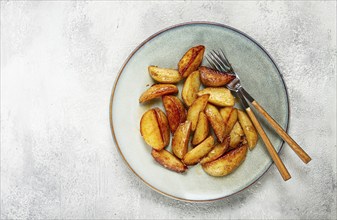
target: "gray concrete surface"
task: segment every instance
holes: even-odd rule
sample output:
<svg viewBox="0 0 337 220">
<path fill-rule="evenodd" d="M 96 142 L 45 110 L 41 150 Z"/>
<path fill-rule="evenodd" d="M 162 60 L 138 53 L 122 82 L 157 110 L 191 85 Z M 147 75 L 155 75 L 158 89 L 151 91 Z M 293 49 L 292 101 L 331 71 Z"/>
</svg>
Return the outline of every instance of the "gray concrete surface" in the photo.
<svg viewBox="0 0 337 220">
<path fill-rule="evenodd" d="M 336 219 L 336 5 L 336 1 L 295 2 L 291 1 L 265 2 L 189 2 L 82 2 L 51 2 L 35 1 L 21 2 L 1 1 L 1 219 L 110 219 L 117 218 L 178 219 L 182 218 L 197 219 L 253 218 L 280 219 Z M 146 38 L 161 29 L 181 22 L 202 20 L 220 22 L 239 29 L 253 37 L 269 51 L 281 69 L 289 92 L 291 114 L 289 132 L 307 151 L 314 158 L 306 167 L 286 145 L 281 152 L 281 156 L 293 177 L 289 182 L 282 182 L 274 165 L 257 183 L 241 193 L 223 200 L 206 204 L 193 204 L 176 201 L 156 193 L 142 183 L 124 164 L 116 149 L 110 132 L 108 112 L 110 94 L 117 72 L 131 51 Z"/>
</svg>

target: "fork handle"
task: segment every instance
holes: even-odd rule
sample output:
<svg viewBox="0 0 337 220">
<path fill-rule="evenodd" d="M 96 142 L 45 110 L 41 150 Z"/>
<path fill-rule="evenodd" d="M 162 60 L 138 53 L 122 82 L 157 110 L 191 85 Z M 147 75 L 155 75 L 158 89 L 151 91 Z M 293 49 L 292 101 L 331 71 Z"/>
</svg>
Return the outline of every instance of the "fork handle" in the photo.
<svg viewBox="0 0 337 220">
<path fill-rule="evenodd" d="M 254 100 L 252 103 L 253 106 L 262 114 L 284 141 L 286 141 L 288 144 L 292 149 L 305 164 L 306 164 L 311 161 L 311 157 L 291 138 L 282 128 L 263 108 L 263 107 L 259 105 L 259 103 Z"/>
<path fill-rule="evenodd" d="M 255 115 L 251 109 L 240 91 L 237 94 L 242 104 L 250 118 L 260 136 L 264 143 L 269 153 L 273 160 L 281 175 L 284 180 L 285 181 L 286 181 L 291 178 L 291 176 L 288 171 L 272 144 L 261 125 L 257 119 Z"/>
<path fill-rule="evenodd" d="M 306 164 L 311 161 L 311 157 L 291 138 L 275 120 L 267 113 L 261 105 L 248 94 L 249 93 L 242 88 L 241 87 L 241 91 L 245 97 L 249 100 L 256 109 L 258 111 L 262 114 L 271 125 L 274 129 L 284 141 L 286 141 L 291 148 L 305 164 Z"/>
</svg>

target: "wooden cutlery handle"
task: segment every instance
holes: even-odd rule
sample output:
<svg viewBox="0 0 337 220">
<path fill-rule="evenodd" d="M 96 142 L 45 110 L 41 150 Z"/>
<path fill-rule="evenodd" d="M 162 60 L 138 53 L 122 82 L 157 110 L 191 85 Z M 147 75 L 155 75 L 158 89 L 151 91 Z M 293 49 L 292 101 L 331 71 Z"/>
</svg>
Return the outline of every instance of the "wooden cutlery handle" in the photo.
<svg viewBox="0 0 337 220">
<path fill-rule="evenodd" d="M 247 113 L 251 119 L 260 136 L 265 144 L 267 149 L 273 160 L 280 173 L 285 181 L 286 181 L 291 178 L 291 176 L 279 156 L 269 139 L 262 127 L 260 123 L 258 121 L 250 107 L 247 107 L 246 110 Z"/>
<path fill-rule="evenodd" d="M 300 158 L 303 162 L 307 164 L 311 159 L 309 155 L 290 137 L 274 119 L 264 110 L 262 106 L 261 106 L 254 100 L 252 103 L 252 104 L 267 120 L 272 126 L 275 130 L 281 137 L 282 139 L 288 143 L 288 144 L 293 150 Z"/>
</svg>

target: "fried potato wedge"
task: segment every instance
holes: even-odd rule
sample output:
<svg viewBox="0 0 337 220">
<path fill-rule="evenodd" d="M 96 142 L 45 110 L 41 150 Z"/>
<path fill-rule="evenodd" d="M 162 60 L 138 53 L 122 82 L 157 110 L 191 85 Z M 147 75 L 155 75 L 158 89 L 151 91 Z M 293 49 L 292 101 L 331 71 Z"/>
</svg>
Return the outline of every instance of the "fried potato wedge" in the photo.
<svg viewBox="0 0 337 220">
<path fill-rule="evenodd" d="M 181 159 L 184 157 L 188 150 L 188 145 L 190 136 L 191 128 L 191 122 L 187 120 L 185 122 L 180 124 L 176 130 L 173 136 L 172 143 L 172 150 L 175 156 L 176 156 Z"/>
<path fill-rule="evenodd" d="M 185 172 L 186 169 L 187 171 L 187 166 L 180 161 L 179 159 L 169 152 L 164 149 L 163 149 L 159 151 L 153 149 L 151 153 L 151 154 L 156 161 L 161 165 L 170 170 L 180 173 Z"/>
<path fill-rule="evenodd" d="M 225 135 L 228 135 L 231 131 L 234 125 L 237 121 L 237 109 L 233 107 L 225 107 L 221 109 L 220 108 L 220 113 L 225 123 Z"/>
<path fill-rule="evenodd" d="M 166 146 L 169 144 L 170 140 L 170 132 L 168 120 L 165 114 L 162 110 L 158 108 L 154 108 L 155 113 L 156 113 L 158 125 L 161 132 L 162 138 L 165 147 Z"/>
<path fill-rule="evenodd" d="M 200 162 L 202 164 L 210 162 L 215 160 L 222 156 L 227 150 L 229 148 L 229 144 L 230 138 L 228 135 L 227 138 L 222 142 L 224 143 L 219 143 L 216 145 L 214 147 Z"/>
<path fill-rule="evenodd" d="M 225 72 L 221 72 L 204 66 L 200 66 L 202 67 L 199 67 L 200 75 L 200 79 L 203 85 L 208 86 L 215 87 L 224 86 L 235 78 L 235 76 L 231 74 Z"/>
<path fill-rule="evenodd" d="M 184 85 L 182 91 L 182 98 L 185 103 L 187 106 L 191 106 L 194 101 L 196 100 L 199 89 L 201 83 L 200 80 L 200 76 L 199 71 L 194 71 L 189 75 L 184 83 Z"/>
<path fill-rule="evenodd" d="M 191 130 L 194 131 L 195 131 L 199 117 L 200 112 L 204 111 L 205 108 L 207 104 L 209 96 L 209 94 L 208 94 L 201 96 L 195 100 L 188 110 L 187 115 L 187 120 L 188 120 L 192 123 Z"/>
<path fill-rule="evenodd" d="M 223 107 L 226 106 L 234 106 L 235 102 L 235 101 L 234 97 L 229 89 L 220 87 L 221 88 L 215 87 L 209 87 L 199 91 L 197 95 L 200 96 L 206 94 L 210 94 L 210 96 L 208 102 L 209 102 L 215 105 Z"/>
<path fill-rule="evenodd" d="M 207 117 L 207 118 L 211 125 L 217 138 L 220 143 L 222 143 L 225 137 L 225 124 L 222 117 L 220 113 L 216 107 L 210 104 L 207 104 L 205 109 L 205 113 Z"/>
<path fill-rule="evenodd" d="M 152 86 L 144 92 L 143 93 L 140 97 L 139 100 L 140 103 L 143 103 L 152 99 L 160 97 L 164 95 L 176 93 L 178 92 L 178 88 L 174 85 L 170 84 L 155 84 Z"/>
<path fill-rule="evenodd" d="M 208 122 L 207 117 L 204 112 L 200 112 L 198 121 L 195 132 L 192 140 L 192 144 L 195 145 L 199 144 L 200 143 L 208 136 L 209 132 L 209 126 Z"/>
<path fill-rule="evenodd" d="M 178 64 L 178 70 L 184 79 L 185 78 L 193 72 L 198 69 L 202 61 L 205 49 L 206 48 L 202 45 L 198 45 L 189 49 L 183 56 L 180 60 Z"/>
<path fill-rule="evenodd" d="M 213 147 L 214 143 L 214 139 L 213 136 L 209 136 L 209 137 L 205 139 L 205 140 L 190 151 L 183 157 L 183 162 L 187 165 L 193 165 L 198 163 L 203 157 L 209 153 Z"/>
<path fill-rule="evenodd" d="M 248 144 L 250 150 L 254 149 L 257 143 L 258 139 L 258 135 L 256 130 L 251 121 L 249 117 L 244 111 L 240 110 L 238 110 L 238 119 L 242 127 L 247 140 Z"/>
<path fill-rule="evenodd" d="M 230 151 L 221 157 L 213 161 L 206 163 L 202 164 L 202 167 L 204 171 L 208 174 L 212 176 L 218 177 L 221 176 L 225 176 L 231 173 L 239 167 L 243 162 L 245 160 L 248 149 L 247 145 L 243 145 L 239 147 L 231 151 Z"/>
<path fill-rule="evenodd" d="M 167 115 L 168 121 L 170 128 L 171 132 L 174 133 L 179 125 L 180 123 L 185 122 L 187 116 L 187 112 L 183 104 L 180 99 L 175 96 L 166 95 L 168 96 L 162 96 L 163 105 L 165 109 Z"/>
<path fill-rule="evenodd" d="M 164 129 L 164 120 L 161 120 L 161 125 L 159 125 L 158 119 L 158 115 L 155 109 L 151 109 L 146 112 L 143 115 L 140 122 L 140 131 L 142 136 L 147 144 L 153 148 L 157 150 L 160 150 L 164 148 L 167 144 L 166 143 L 166 139 L 164 142 L 161 129 L 165 130 Z"/>
<path fill-rule="evenodd" d="M 229 134 L 230 138 L 229 150 L 231 150 L 239 146 L 242 141 L 243 141 L 244 136 L 244 132 L 239 122 L 237 121 L 233 127 L 233 128 Z"/>
<path fill-rule="evenodd" d="M 151 77 L 156 81 L 162 83 L 173 83 L 173 84 L 177 83 L 181 80 L 183 79 L 179 72 L 175 69 L 165 68 L 161 68 L 157 66 L 149 66 L 148 69 L 148 71 Z"/>
</svg>

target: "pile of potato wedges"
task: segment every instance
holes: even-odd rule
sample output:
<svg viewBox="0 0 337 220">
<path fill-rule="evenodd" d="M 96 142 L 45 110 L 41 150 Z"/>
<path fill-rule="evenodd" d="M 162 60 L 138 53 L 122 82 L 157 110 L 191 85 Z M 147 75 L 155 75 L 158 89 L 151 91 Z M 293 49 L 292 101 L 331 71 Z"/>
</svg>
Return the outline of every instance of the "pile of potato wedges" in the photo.
<svg viewBox="0 0 337 220">
<path fill-rule="evenodd" d="M 147 110 L 142 116 L 140 123 L 140 132 L 146 144 L 152 147 L 152 156 L 159 164 L 168 169 L 180 173 L 184 172 L 191 166 L 200 163 L 204 171 L 211 176 L 225 176 L 231 173 L 242 164 L 246 157 L 248 149 L 252 150 L 256 145 L 258 138 L 256 130 L 246 113 L 242 110 L 235 108 L 235 99 L 230 90 L 224 87 L 228 83 L 236 77 L 231 74 L 218 71 L 202 65 L 205 48 L 202 44 L 189 49 L 179 61 L 177 69 L 163 68 L 156 66 L 149 66 L 148 71 L 153 80 L 157 82 L 141 94 L 139 102 L 144 103 L 157 98 L 161 98 L 165 112 L 157 107 Z M 180 100 L 177 84 L 183 83 Z M 172 152 L 165 149 L 171 142 Z"/>
</svg>

